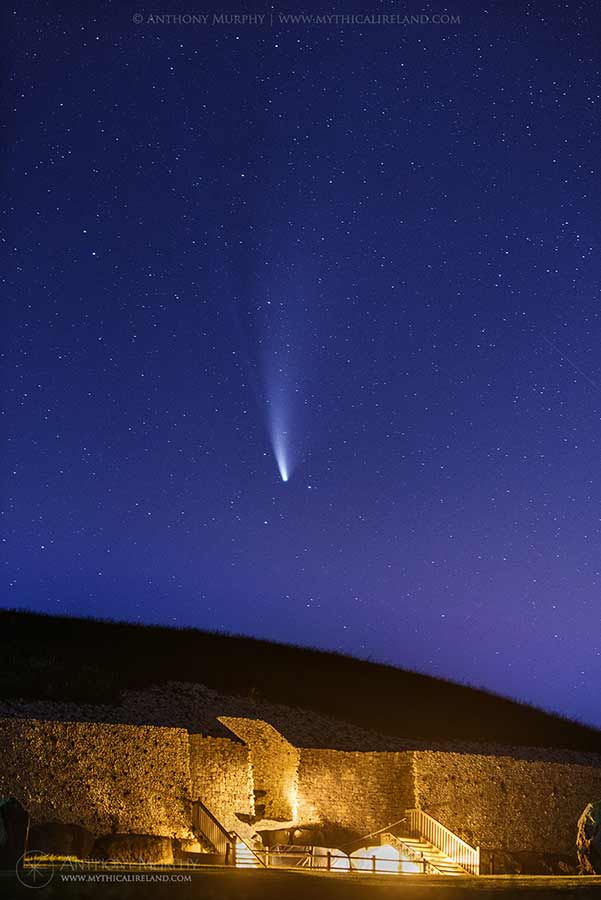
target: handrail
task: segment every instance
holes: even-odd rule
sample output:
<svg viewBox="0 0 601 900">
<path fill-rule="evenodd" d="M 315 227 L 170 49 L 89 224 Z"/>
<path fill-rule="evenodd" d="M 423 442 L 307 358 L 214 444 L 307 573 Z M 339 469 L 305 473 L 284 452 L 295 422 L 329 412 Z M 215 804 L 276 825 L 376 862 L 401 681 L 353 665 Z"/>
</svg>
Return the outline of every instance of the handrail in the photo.
<svg viewBox="0 0 601 900">
<path fill-rule="evenodd" d="M 353 840 L 340 845 L 341 848 L 351 846 L 357 844 L 357 843 L 366 839 L 391 830 L 394 827 L 407 821 L 407 816 L 404 817 L 382 828 L 359 837 Z"/>
<path fill-rule="evenodd" d="M 396 835 L 392 832 L 389 833 L 396 843 L 400 844 L 409 861 L 418 862 L 432 870 L 433 874 L 443 874 L 441 869 L 428 859 L 426 859 L 423 853 L 407 844 L 406 844 L 404 840 Z"/>
<path fill-rule="evenodd" d="M 471 874 L 478 875 L 480 870 L 480 847 L 474 848 L 437 820 L 421 809 L 413 809 L 407 811 L 409 818 L 409 826 L 411 831 L 424 837 L 447 856 Z"/>
<path fill-rule="evenodd" d="M 215 848 L 217 853 L 224 856 L 227 862 L 232 844 L 232 839 L 230 835 L 224 827 L 215 816 L 200 800 L 192 801 L 192 823 Z"/>
<path fill-rule="evenodd" d="M 413 810 L 409 812 L 419 813 L 421 818 L 427 819 L 436 824 L 441 829 L 448 833 L 453 838 L 456 843 L 461 845 L 465 848 L 472 851 L 476 849 L 453 832 L 429 814 L 422 810 Z"/>
<path fill-rule="evenodd" d="M 266 863 L 264 859 L 262 859 L 258 852 L 243 839 L 237 832 L 234 831 L 231 833 L 234 840 L 243 844 L 256 858 L 262 866 L 266 866 Z"/>
<path fill-rule="evenodd" d="M 281 864 L 273 860 L 288 859 L 294 860 L 292 867 L 297 867 L 310 866 L 312 859 L 314 847 L 309 845 L 276 845 L 275 847 L 267 848 L 263 851 L 256 851 L 265 857 L 265 867 L 273 866 L 277 867 Z"/>
<path fill-rule="evenodd" d="M 397 862 L 401 866 L 404 861 L 413 862 L 423 867 L 424 873 L 437 874 L 443 874 L 440 870 L 420 853 L 398 841 L 408 855 L 397 860 L 392 860 L 374 853 L 369 856 L 354 857 L 346 854 L 329 851 L 325 852 L 316 852 L 300 854 L 276 850 L 272 851 L 257 851 L 255 855 L 259 858 L 265 856 L 265 866 L 279 868 L 293 868 L 307 865 L 312 868 L 323 868 L 313 864 L 315 860 L 326 860 L 326 865 L 322 867 L 330 870 L 334 861 L 341 860 L 346 862 L 350 872 L 357 870 L 357 862 L 370 863 L 371 872 L 385 871 L 390 872 L 390 866 Z M 285 860 L 292 860 L 295 864 L 287 865 Z M 384 864 L 384 869 L 379 868 L 380 863 Z M 396 874 L 403 874 L 402 869 Z"/>
<path fill-rule="evenodd" d="M 407 814 L 402 818 L 384 827 L 377 830 L 361 836 L 353 841 L 340 845 L 341 848 L 354 846 L 368 838 L 387 833 L 390 833 L 394 840 L 402 845 L 403 850 L 411 861 L 424 862 L 423 854 L 406 844 L 401 837 L 396 834 L 392 829 L 406 822 L 410 811 L 407 811 Z M 433 863 L 428 859 L 425 864 L 436 874 L 441 874 L 441 870 Z"/>
</svg>

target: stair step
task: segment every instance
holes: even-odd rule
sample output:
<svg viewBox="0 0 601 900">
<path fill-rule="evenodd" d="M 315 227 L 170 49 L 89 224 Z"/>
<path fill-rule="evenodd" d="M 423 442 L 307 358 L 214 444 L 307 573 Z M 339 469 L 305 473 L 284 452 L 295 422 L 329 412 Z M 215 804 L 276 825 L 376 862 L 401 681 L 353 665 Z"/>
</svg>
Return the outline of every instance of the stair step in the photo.
<svg viewBox="0 0 601 900">
<path fill-rule="evenodd" d="M 466 874 L 464 869 L 457 863 L 437 847 L 433 845 L 423 838 L 409 837 L 391 834 L 391 838 L 398 840 L 400 845 L 403 845 L 416 854 L 420 856 L 434 867 L 442 874 L 450 876 L 454 876 Z M 386 841 L 387 835 L 383 834 L 381 840 Z M 399 848 L 402 854 L 402 847 Z"/>
<path fill-rule="evenodd" d="M 236 868 L 260 868 L 260 862 L 250 848 L 242 841 L 236 841 Z"/>
</svg>

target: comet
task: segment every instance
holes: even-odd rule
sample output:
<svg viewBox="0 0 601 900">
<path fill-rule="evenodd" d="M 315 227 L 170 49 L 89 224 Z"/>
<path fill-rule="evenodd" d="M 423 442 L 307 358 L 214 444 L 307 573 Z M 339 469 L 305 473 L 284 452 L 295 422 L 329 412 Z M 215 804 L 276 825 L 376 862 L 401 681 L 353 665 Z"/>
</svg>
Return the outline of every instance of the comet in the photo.
<svg viewBox="0 0 601 900">
<path fill-rule="evenodd" d="M 294 455 L 292 451 L 292 445 L 290 423 L 290 412 L 285 384 L 281 384 L 273 388 L 267 402 L 268 429 L 273 453 L 282 482 L 288 482 L 291 475 L 294 463 Z"/>
<path fill-rule="evenodd" d="M 308 306 L 302 286 L 302 273 L 300 268 L 290 264 L 283 280 L 280 272 L 274 273 L 274 281 L 268 289 L 264 288 L 254 308 L 252 320 L 256 331 L 259 354 L 259 389 L 257 393 L 263 413 L 272 454 L 282 483 L 288 483 L 303 456 L 306 445 L 306 382 L 309 359 L 308 342 Z"/>
<path fill-rule="evenodd" d="M 289 473 L 285 455 L 285 449 L 282 441 L 276 441 L 274 445 L 274 454 L 281 478 L 283 482 L 287 482 L 289 479 Z M 281 437 L 285 439 L 285 435 Z"/>
</svg>

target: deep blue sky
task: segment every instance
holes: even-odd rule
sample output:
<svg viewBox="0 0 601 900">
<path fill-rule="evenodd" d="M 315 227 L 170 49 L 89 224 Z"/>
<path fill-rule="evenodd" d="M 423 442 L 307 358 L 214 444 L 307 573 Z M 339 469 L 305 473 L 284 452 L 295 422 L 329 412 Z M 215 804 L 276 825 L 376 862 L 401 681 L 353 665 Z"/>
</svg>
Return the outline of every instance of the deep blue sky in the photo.
<svg viewBox="0 0 601 900">
<path fill-rule="evenodd" d="M 541 2 L 396 8 L 386 3 L 337 5 L 338 12 L 458 14 L 457 25 L 281 25 L 278 14 L 300 7 L 276 6 L 273 24 L 237 27 L 150 23 L 151 9 L 126 3 L 30 4 L 5 13 L 11 41 L 6 60 L 3 183 L 8 200 L 3 383 L 5 387 L 4 549 L 2 604 L 59 613 L 88 614 L 227 630 L 340 650 L 479 685 L 601 725 L 597 690 L 601 677 L 601 381 L 599 295 L 599 21 L 597 4 Z M 288 483 L 281 482 L 271 443 L 274 428 L 295 467 Z M 223 8 L 173 1 L 162 12 L 214 14 Z M 230 12 L 270 14 L 269 6 L 247 4 Z M 305 13 L 332 11 L 307 3 Z"/>
</svg>

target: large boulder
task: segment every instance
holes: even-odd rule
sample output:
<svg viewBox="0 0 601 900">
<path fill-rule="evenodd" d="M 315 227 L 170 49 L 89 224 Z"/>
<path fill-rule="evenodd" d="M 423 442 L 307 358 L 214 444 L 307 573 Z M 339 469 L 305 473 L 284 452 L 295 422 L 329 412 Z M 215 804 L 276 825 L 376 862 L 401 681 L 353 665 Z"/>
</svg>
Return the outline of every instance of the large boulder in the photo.
<svg viewBox="0 0 601 900">
<path fill-rule="evenodd" d="M 135 862 L 155 864 L 173 864 L 174 860 L 172 840 L 168 837 L 148 835 L 126 834 L 114 834 L 100 837 L 95 841 L 92 853 L 92 858 L 120 862 Z"/>
<path fill-rule="evenodd" d="M 577 851 L 581 874 L 586 875 L 601 874 L 601 801 L 589 803 L 583 812 L 578 822 L 577 839 Z"/>
<path fill-rule="evenodd" d="M 84 827 L 75 824 L 51 823 L 36 823 L 31 825 L 28 837 L 28 850 L 38 852 L 47 855 L 73 857 L 80 859 L 89 859 L 95 837 Z"/>
</svg>

